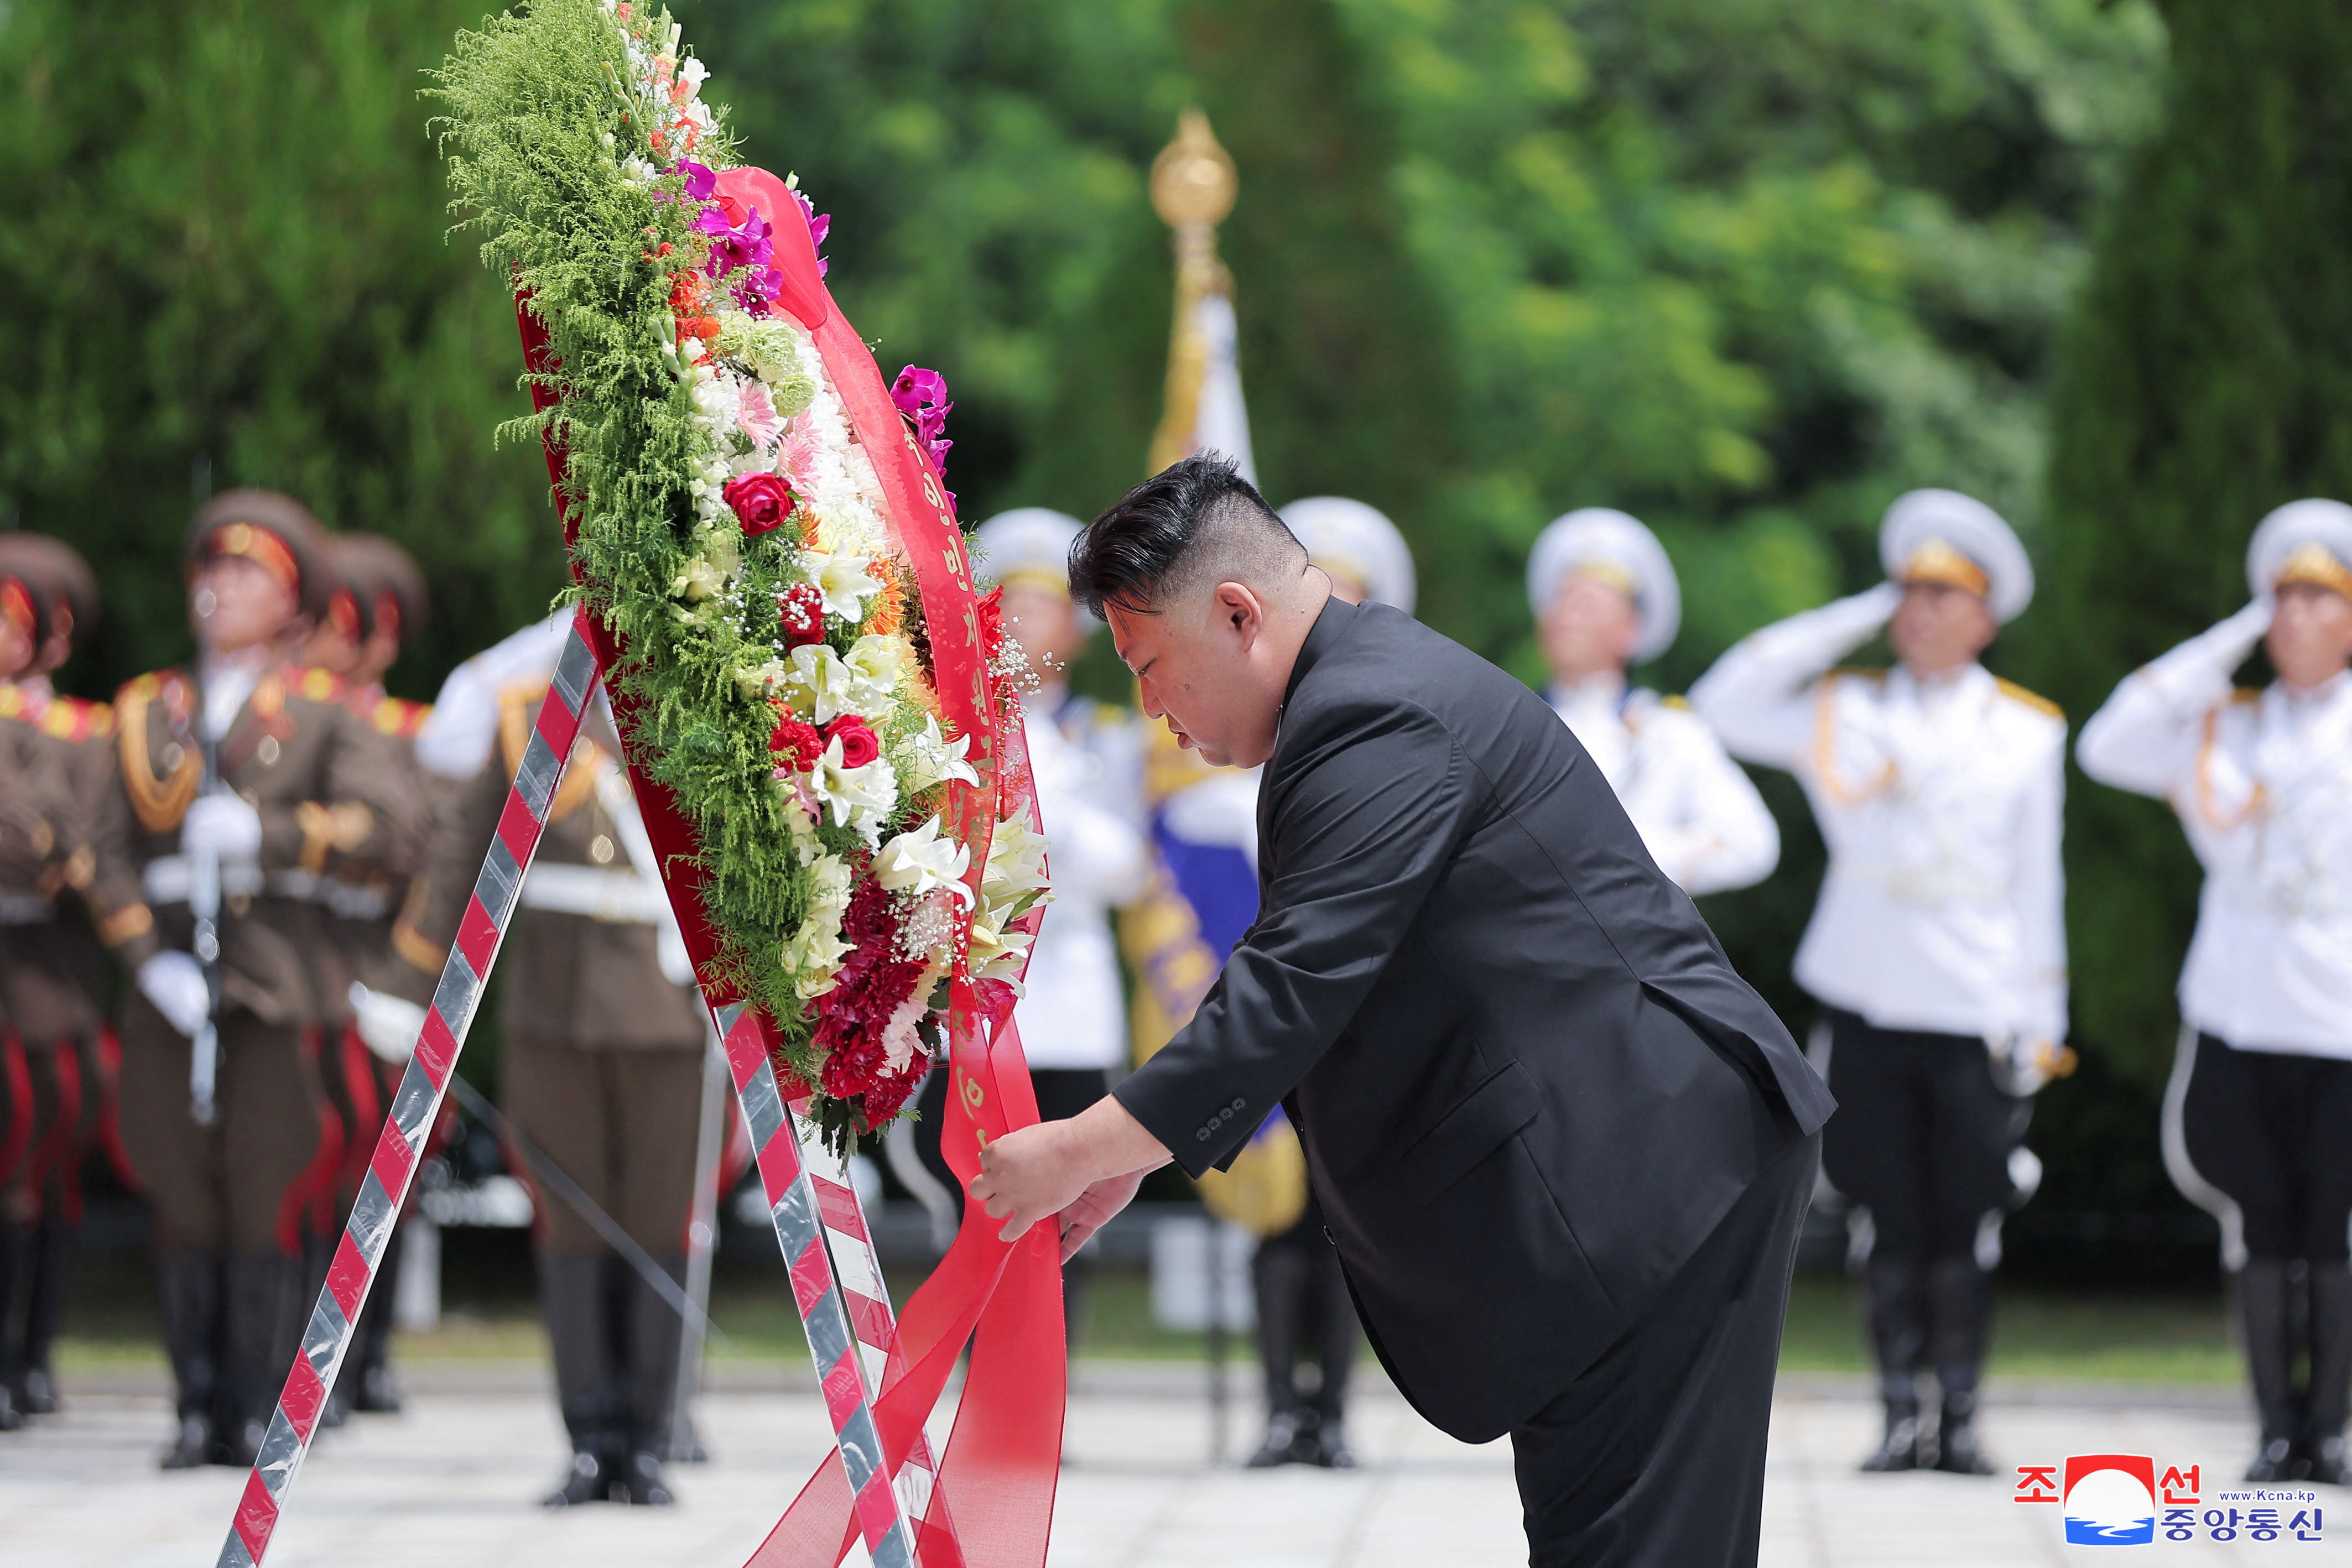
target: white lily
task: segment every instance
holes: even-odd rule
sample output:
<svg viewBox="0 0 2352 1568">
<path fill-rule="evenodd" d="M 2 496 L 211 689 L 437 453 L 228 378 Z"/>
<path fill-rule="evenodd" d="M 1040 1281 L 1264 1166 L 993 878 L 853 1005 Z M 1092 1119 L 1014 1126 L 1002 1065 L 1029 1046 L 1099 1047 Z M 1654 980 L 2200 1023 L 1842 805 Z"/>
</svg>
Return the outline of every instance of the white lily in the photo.
<svg viewBox="0 0 2352 1568">
<path fill-rule="evenodd" d="M 908 791 L 918 793 L 951 779 L 977 785 L 978 777 L 966 759 L 971 737 L 964 735 L 950 742 L 946 739 L 935 716 L 926 713 L 924 731 L 906 739 L 906 766 L 902 780 Z"/>
<path fill-rule="evenodd" d="M 1012 902 L 1022 894 L 1045 890 L 1048 884 L 1045 870 L 1046 839 L 1032 830 L 1024 817 L 1017 815 L 999 821 L 992 832 L 982 883 L 982 896 L 993 902 Z"/>
<path fill-rule="evenodd" d="M 830 554 L 817 550 L 798 551 L 798 563 L 803 572 L 821 591 L 825 613 L 853 623 L 863 618 L 863 601 L 881 591 L 881 586 L 867 571 L 873 558 L 851 554 Z"/>
<path fill-rule="evenodd" d="M 866 714 L 886 712 L 893 697 L 893 679 L 876 680 L 856 665 L 856 650 L 846 663 L 825 643 L 814 643 L 793 648 L 784 660 L 775 685 L 801 716 L 815 724 L 824 725 L 845 713 Z"/>
<path fill-rule="evenodd" d="M 915 830 L 897 835 L 882 847 L 873 862 L 877 882 L 890 891 L 919 897 L 938 889 L 946 889 L 969 905 L 972 894 L 961 880 L 970 865 L 969 847 L 941 834 L 941 821 L 934 815 Z"/>
<path fill-rule="evenodd" d="M 812 773 L 811 789 L 822 803 L 830 809 L 836 825 L 856 831 L 871 844 L 877 843 L 881 828 L 898 803 L 897 779 L 888 760 L 881 757 L 860 768 L 845 768 L 842 743 L 837 737 L 829 742 L 816 769 Z"/>
</svg>

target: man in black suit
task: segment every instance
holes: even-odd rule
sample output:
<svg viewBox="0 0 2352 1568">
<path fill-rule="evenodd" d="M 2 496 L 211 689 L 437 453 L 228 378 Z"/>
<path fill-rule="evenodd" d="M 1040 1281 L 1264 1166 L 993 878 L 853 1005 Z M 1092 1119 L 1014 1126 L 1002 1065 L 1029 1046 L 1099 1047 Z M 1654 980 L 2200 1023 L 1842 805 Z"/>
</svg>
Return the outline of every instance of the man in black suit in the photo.
<svg viewBox="0 0 2352 1568">
<path fill-rule="evenodd" d="M 1020 1130 L 989 1146 L 971 1190 L 1012 1236 L 1055 1218 L 1068 1252 L 1132 1197 L 1142 1172 L 1173 1158 L 1193 1174 L 1230 1160 L 1276 1102 L 1290 1113 L 1370 1340 L 1402 1391 L 1436 1426 L 1469 1442 L 1511 1434 L 1533 1563 L 1706 1568 L 1756 1561 L 1770 1394 L 1794 1245 L 1832 1102 L 1774 1015 L 1735 973 L 1690 901 L 1654 863 L 1601 774 L 1539 696 L 1481 659 L 1391 609 L 1347 605 L 1230 462 L 1203 455 L 1142 484 L 1090 526 L 1072 549 L 1072 591 L 1105 614 L 1150 713 L 1213 762 L 1265 766 L 1259 805 L 1261 913 L 1190 1026 L 1105 1100 L 1077 1117 Z"/>
</svg>

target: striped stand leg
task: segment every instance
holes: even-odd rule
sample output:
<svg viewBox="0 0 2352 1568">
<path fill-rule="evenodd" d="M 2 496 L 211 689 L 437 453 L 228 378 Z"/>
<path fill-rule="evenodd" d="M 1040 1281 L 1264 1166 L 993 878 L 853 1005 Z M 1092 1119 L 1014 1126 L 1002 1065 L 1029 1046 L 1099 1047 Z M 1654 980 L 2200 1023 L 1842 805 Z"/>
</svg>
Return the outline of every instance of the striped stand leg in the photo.
<svg viewBox="0 0 2352 1568">
<path fill-rule="evenodd" d="M 838 1284 L 859 1351 L 869 1398 L 878 1395 L 889 1372 L 905 1370 L 905 1360 L 894 1312 L 884 1281 L 870 1229 L 845 1163 L 825 1145 L 819 1127 L 805 1116 L 806 1102 L 795 1102 L 788 1106 L 803 1165 L 807 1168 Z M 894 1482 L 906 1518 L 923 1521 L 930 1502 L 938 1466 L 926 1437 L 919 1432 Z"/>
<path fill-rule="evenodd" d="M 770 1058 L 768 1035 L 754 1011 L 736 1003 L 715 1010 L 745 1124 L 792 1284 L 852 1496 L 858 1528 L 875 1568 L 915 1568 L 914 1543 L 899 1495 L 886 1472 L 864 1355 L 829 1240 L 825 1207 L 779 1089 Z M 842 1183 L 833 1184 L 847 1197 L 846 1211 L 861 1235 L 866 1228 L 854 1194 Z M 866 1268 L 864 1252 L 852 1268 Z M 878 1270 L 872 1288 L 879 1293 Z"/>
<path fill-rule="evenodd" d="M 522 880 L 543 832 L 547 808 L 571 752 L 597 670 L 593 652 L 576 619 L 532 732 L 411 1060 L 405 1070 L 219 1557 L 219 1568 L 256 1568 L 262 1563 L 376 1273 L 512 914 Z"/>
</svg>

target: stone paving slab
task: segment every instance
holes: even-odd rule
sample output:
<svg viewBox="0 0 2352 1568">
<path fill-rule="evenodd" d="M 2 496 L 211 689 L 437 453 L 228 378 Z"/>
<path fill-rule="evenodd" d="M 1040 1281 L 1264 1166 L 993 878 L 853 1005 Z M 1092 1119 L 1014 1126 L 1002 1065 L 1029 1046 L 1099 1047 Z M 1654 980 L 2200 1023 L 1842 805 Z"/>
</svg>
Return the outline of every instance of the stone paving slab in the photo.
<svg viewBox="0 0 2352 1568">
<path fill-rule="evenodd" d="M 511 1568 L 544 1563 L 580 1568 L 737 1568 L 825 1448 L 822 1408 L 808 1392 L 723 1376 L 700 1410 L 714 1462 L 674 1472 L 682 1504 L 667 1511 L 598 1507 L 550 1515 L 532 1502 L 559 1472 L 562 1439 L 541 1373 L 517 1365 L 420 1375 L 404 1416 L 363 1419 L 323 1438 L 300 1479 L 270 1562 L 284 1568 L 331 1563 L 349 1568 Z M 1366 1463 L 1352 1474 L 1288 1469 L 1263 1473 L 1206 1464 L 1206 1411 L 1197 1374 L 1168 1368 L 1087 1370 L 1074 1402 L 1051 1568 L 1452 1568 L 1524 1562 L 1507 1444 L 1466 1447 L 1436 1433 L 1377 1381 L 1356 1404 L 1352 1437 Z M 1873 1568 L 1911 1564 L 2005 1568 L 2113 1561 L 2113 1548 L 2066 1547 L 2058 1508 L 2011 1503 L 2012 1478 L 1861 1477 L 1852 1466 L 1874 1434 L 1875 1411 L 1844 1382 L 1790 1379 L 1776 1406 L 1761 1560 L 1769 1568 Z M 164 1476 L 151 1468 L 166 1424 L 163 1402 L 154 1393 L 84 1391 L 67 1414 L 0 1440 L 0 1568 L 140 1568 L 211 1564 L 243 1476 L 223 1469 Z M 2007 1405 L 1994 1389 L 1985 1435 L 2003 1463 L 2060 1463 L 2067 1453 L 2131 1452 L 2203 1468 L 2210 1491 L 2243 1461 L 2252 1431 L 2232 1404 L 2190 1391 L 2174 1399 L 2092 1389 L 2069 1401 L 2046 1386 Z M 2136 1549 L 2122 1561 L 2200 1564 L 2352 1564 L 2352 1491 L 2316 1489 L 2330 1524 L 2325 1544 L 2240 1542 Z"/>
</svg>

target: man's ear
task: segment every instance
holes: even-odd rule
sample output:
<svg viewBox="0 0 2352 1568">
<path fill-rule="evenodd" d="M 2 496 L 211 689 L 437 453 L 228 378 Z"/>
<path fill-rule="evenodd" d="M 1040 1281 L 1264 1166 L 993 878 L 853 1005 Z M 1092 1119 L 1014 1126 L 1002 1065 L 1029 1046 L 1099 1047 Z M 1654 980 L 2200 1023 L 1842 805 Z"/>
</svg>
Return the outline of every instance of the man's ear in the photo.
<svg viewBox="0 0 2352 1568">
<path fill-rule="evenodd" d="M 1264 622 L 1264 608 L 1255 592 L 1246 585 L 1233 580 L 1218 584 L 1214 596 L 1215 612 L 1218 622 L 1233 629 L 1246 645 L 1255 640 Z"/>
</svg>

